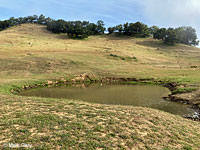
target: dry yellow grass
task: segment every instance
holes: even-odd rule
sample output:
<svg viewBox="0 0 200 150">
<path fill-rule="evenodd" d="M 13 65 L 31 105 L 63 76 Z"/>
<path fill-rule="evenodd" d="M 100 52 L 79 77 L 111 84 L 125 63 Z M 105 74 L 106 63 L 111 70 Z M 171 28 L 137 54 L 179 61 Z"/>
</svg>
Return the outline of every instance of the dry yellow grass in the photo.
<svg viewBox="0 0 200 150">
<path fill-rule="evenodd" d="M 46 78 L 59 76 L 79 74 L 85 72 L 100 75 L 114 75 L 130 77 L 137 77 L 141 78 L 146 77 L 169 78 L 180 80 L 193 83 L 200 82 L 199 76 L 200 70 L 200 64 L 199 60 L 200 56 L 200 49 L 183 45 L 178 45 L 174 47 L 170 46 L 164 46 L 158 41 L 150 39 L 119 38 L 107 36 L 92 36 L 88 39 L 84 40 L 77 40 L 67 39 L 66 35 L 53 34 L 45 30 L 45 26 L 43 26 L 32 24 L 25 24 L 1 32 L 0 37 L 0 45 L 1 73 L 1 77 L 7 79 L 6 82 L 12 77 L 19 78 L 16 76 L 23 73 L 23 79 L 33 78 Z M 124 57 L 135 57 L 139 61 L 129 60 L 122 60 L 108 56 L 112 54 Z M 191 66 L 197 66 L 197 68 L 191 68 Z"/>
<path fill-rule="evenodd" d="M 77 75 L 82 73 L 93 74 L 97 76 L 114 76 L 125 77 L 148 78 L 155 78 L 163 80 L 178 81 L 191 85 L 200 86 L 200 49 L 184 45 L 166 46 L 159 42 L 150 38 L 144 39 L 139 39 L 123 37 L 103 36 L 92 36 L 85 40 L 75 40 L 69 39 L 63 34 L 53 34 L 47 31 L 44 26 L 32 24 L 24 24 L 0 32 L 0 105 L 0 144 L 11 142 L 26 143 L 34 144 L 34 149 L 58 149 L 62 148 L 81 149 L 160 149 L 166 150 L 171 149 L 200 149 L 200 124 L 180 117 L 156 110 L 145 108 L 122 106 L 112 106 L 96 104 L 91 104 L 74 101 L 43 98 L 30 98 L 17 96 L 5 93 L 9 84 L 22 85 L 30 81 L 46 80 Z M 116 55 L 117 57 L 110 56 L 110 54 Z"/>
</svg>

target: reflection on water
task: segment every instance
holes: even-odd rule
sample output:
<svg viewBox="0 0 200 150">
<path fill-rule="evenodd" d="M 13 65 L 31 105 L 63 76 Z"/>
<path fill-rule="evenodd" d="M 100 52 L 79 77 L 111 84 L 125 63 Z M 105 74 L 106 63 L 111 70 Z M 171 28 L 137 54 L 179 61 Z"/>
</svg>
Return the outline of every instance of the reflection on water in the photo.
<svg viewBox="0 0 200 150">
<path fill-rule="evenodd" d="M 79 100 L 96 103 L 107 104 L 127 105 L 147 107 L 153 108 L 179 115 L 191 115 L 195 112 L 186 105 L 170 101 L 164 100 L 162 97 L 166 96 L 170 94 L 170 92 L 168 89 L 161 86 L 151 85 L 110 85 L 93 84 L 87 87 L 85 85 L 81 85 L 71 86 L 70 85 L 58 87 L 48 87 L 30 90 L 31 91 L 25 91 L 19 95 L 28 96 L 48 97 L 55 98 L 63 98 L 70 99 Z"/>
</svg>

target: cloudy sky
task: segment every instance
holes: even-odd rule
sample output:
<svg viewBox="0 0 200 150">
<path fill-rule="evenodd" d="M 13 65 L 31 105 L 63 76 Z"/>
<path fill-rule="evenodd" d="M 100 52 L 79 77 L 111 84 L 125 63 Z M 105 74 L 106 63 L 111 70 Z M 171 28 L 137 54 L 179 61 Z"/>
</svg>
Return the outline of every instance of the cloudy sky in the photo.
<svg viewBox="0 0 200 150">
<path fill-rule="evenodd" d="M 198 19 L 200 15 L 200 0 L 0 0 L 0 20 L 8 19 L 12 16 L 17 17 L 26 16 L 36 14 L 38 15 L 43 14 L 52 18 L 57 19 L 61 18 L 67 20 L 87 20 L 92 22 L 96 22 L 98 20 L 103 20 L 107 26 L 111 26 L 122 23 L 129 22 L 133 22 L 140 21 L 151 26 L 152 25 L 156 25 L 160 27 L 192 26 L 197 30 L 199 38 L 200 36 L 200 22 Z"/>
</svg>

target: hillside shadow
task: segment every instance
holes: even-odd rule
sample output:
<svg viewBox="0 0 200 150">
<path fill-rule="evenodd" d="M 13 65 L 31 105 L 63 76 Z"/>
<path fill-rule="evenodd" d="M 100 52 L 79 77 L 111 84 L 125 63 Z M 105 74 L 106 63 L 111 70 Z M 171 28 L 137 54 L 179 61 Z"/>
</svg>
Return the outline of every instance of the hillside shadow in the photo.
<svg viewBox="0 0 200 150">
<path fill-rule="evenodd" d="M 70 39 L 67 35 L 68 34 L 56 34 L 56 38 L 59 39 L 63 40 Z"/>
<path fill-rule="evenodd" d="M 148 40 L 146 41 L 141 41 L 137 42 L 138 45 L 147 46 L 145 47 L 159 48 L 173 48 L 173 46 L 169 45 L 164 45 L 161 41 L 153 40 Z"/>
<path fill-rule="evenodd" d="M 104 35 L 103 37 L 109 40 L 126 40 L 135 39 L 133 37 L 122 35 L 119 36 L 111 34 L 112 35 Z"/>
</svg>

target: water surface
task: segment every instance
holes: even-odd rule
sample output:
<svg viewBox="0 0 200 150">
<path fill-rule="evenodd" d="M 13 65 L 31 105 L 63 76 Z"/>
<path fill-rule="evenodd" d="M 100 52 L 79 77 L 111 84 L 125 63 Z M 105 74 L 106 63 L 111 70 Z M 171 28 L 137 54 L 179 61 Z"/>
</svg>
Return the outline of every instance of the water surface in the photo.
<svg viewBox="0 0 200 150">
<path fill-rule="evenodd" d="M 171 93 L 170 92 L 167 88 L 161 86 L 153 85 L 119 85 L 113 84 L 115 85 L 109 85 L 93 84 L 89 86 L 83 85 L 77 85 L 73 86 L 71 85 L 56 87 L 47 87 L 35 89 L 23 92 L 19 95 L 28 96 L 44 97 L 55 98 L 62 98 L 78 100 L 90 102 L 95 103 L 105 104 L 122 105 L 127 105 L 147 107 L 153 108 L 179 115 L 183 116 L 184 115 L 192 115 L 194 114 L 194 110 L 193 110 L 187 105 L 185 105 L 178 103 L 170 101 L 164 100 L 163 97 L 167 96 Z"/>
</svg>

